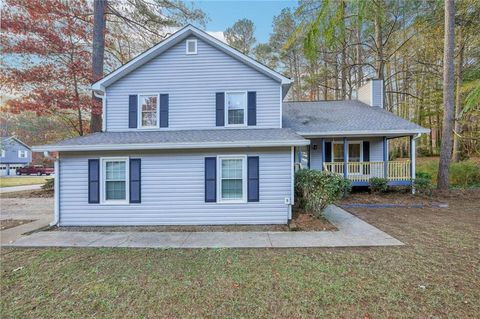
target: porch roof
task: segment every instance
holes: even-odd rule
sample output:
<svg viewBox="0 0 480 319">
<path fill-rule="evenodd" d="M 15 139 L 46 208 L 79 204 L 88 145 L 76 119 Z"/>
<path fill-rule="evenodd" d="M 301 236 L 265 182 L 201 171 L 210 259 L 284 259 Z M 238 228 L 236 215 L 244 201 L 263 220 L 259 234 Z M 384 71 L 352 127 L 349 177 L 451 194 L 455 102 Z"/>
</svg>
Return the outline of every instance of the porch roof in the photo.
<svg viewBox="0 0 480 319">
<path fill-rule="evenodd" d="M 373 107 L 358 101 L 352 100 L 347 100 L 343 101 L 294 102 L 283 102 L 283 127 L 292 129 L 301 135 L 306 137 L 337 136 L 402 136 L 423 133 L 429 133 L 429 130 L 378 107 Z"/>
</svg>

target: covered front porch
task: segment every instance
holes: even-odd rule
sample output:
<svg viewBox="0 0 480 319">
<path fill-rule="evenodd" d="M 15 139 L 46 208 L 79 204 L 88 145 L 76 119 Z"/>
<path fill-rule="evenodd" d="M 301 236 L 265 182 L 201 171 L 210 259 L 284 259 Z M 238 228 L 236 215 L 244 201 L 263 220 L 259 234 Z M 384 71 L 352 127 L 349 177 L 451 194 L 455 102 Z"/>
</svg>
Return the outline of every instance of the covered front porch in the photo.
<svg viewBox="0 0 480 319">
<path fill-rule="evenodd" d="M 395 138 L 406 137 L 402 136 L 354 136 L 332 137 L 311 136 L 307 137 L 312 143 L 308 146 L 300 147 L 296 148 L 295 157 L 296 168 L 308 168 L 328 171 L 342 175 L 347 179 L 351 180 L 353 186 L 369 186 L 371 177 L 386 178 L 390 186 L 410 186 L 415 175 L 415 155 L 416 139 L 417 135 L 409 135 L 410 145 L 409 159 L 389 160 L 389 141 Z"/>
</svg>

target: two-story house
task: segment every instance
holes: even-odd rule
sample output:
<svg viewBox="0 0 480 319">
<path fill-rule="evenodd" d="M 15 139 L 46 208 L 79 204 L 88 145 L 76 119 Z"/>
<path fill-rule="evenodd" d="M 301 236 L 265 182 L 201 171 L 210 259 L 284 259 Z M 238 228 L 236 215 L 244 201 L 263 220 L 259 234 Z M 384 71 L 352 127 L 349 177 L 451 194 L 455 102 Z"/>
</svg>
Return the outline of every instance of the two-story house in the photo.
<svg viewBox="0 0 480 319">
<path fill-rule="evenodd" d="M 32 161 L 32 153 L 30 147 L 26 144 L 17 138 L 13 136 L 7 137 L 9 136 L 2 136 L 0 142 L 1 142 L 0 147 L 1 152 L 0 159 L 0 175 L 3 176 L 11 175 L 15 175 L 16 168 L 22 167 L 31 163 Z"/>
<path fill-rule="evenodd" d="M 375 91 L 376 82 L 372 81 L 360 90 L 366 104 L 358 101 L 328 102 L 282 102 L 293 81 L 194 27 L 187 26 L 94 84 L 91 89 L 103 100 L 103 132 L 37 147 L 37 151 L 57 151 L 59 155 L 55 167 L 56 184 L 55 223 L 62 225 L 158 225 L 181 224 L 286 224 L 291 217 L 294 194 L 293 188 L 295 163 L 313 168 L 331 170 L 367 183 L 370 176 L 386 176 L 395 170 L 385 157 L 388 138 L 408 135 L 413 137 L 427 130 L 383 110 L 378 103 L 380 91 Z M 392 183 L 401 181 L 410 183 L 412 168 L 411 162 L 402 165 L 402 180 L 391 179 Z"/>
</svg>

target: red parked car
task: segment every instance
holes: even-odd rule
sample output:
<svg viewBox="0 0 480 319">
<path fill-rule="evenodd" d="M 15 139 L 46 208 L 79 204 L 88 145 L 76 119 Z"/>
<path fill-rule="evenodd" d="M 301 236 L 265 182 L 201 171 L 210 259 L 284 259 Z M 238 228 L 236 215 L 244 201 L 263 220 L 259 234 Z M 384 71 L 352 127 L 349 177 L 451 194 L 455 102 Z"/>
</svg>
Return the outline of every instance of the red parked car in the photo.
<svg viewBox="0 0 480 319">
<path fill-rule="evenodd" d="M 16 169 L 16 174 L 19 175 L 39 175 L 37 176 L 44 175 L 50 175 L 54 173 L 54 169 L 50 167 L 44 167 L 40 165 L 33 165 L 31 166 L 27 166 L 19 168 Z"/>
</svg>

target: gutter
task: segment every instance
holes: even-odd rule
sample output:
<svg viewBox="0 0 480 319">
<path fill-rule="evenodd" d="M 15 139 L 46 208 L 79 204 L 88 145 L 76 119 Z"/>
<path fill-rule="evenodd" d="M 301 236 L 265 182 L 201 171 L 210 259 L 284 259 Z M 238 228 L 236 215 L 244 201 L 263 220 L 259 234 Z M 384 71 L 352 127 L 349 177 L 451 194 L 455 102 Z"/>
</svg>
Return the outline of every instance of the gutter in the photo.
<svg viewBox="0 0 480 319">
<path fill-rule="evenodd" d="M 60 208 L 60 187 L 59 189 L 60 181 L 60 172 L 59 168 L 60 168 L 59 158 L 57 158 L 57 159 L 54 163 L 54 212 L 54 219 L 50 224 L 50 226 L 54 226 L 59 224 Z"/>
<path fill-rule="evenodd" d="M 335 131 L 313 132 L 295 132 L 304 137 L 319 137 L 317 136 L 325 137 L 330 136 L 334 137 L 355 136 L 383 136 L 391 134 L 404 134 L 408 135 L 411 134 L 415 134 L 419 135 L 424 133 L 426 134 L 430 133 L 430 129 L 421 129 L 417 130 L 395 130 L 373 131 Z"/>
<path fill-rule="evenodd" d="M 279 141 L 269 141 L 257 142 L 253 141 L 249 142 L 215 142 L 198 144 L 200 143 L 161 143 L 123 144 L 70 145 L 47 145 L 33 146 L 32 150 L 36 152 L 53 151 L 101 151 L 124 150 L 158 150 L 181 149 L 198 149 L 221 148 L 237 148 L 268 147 L 291 146 L 299 146 L 310 145 L 310 140 L 283 140 Z"/>
</svg>

